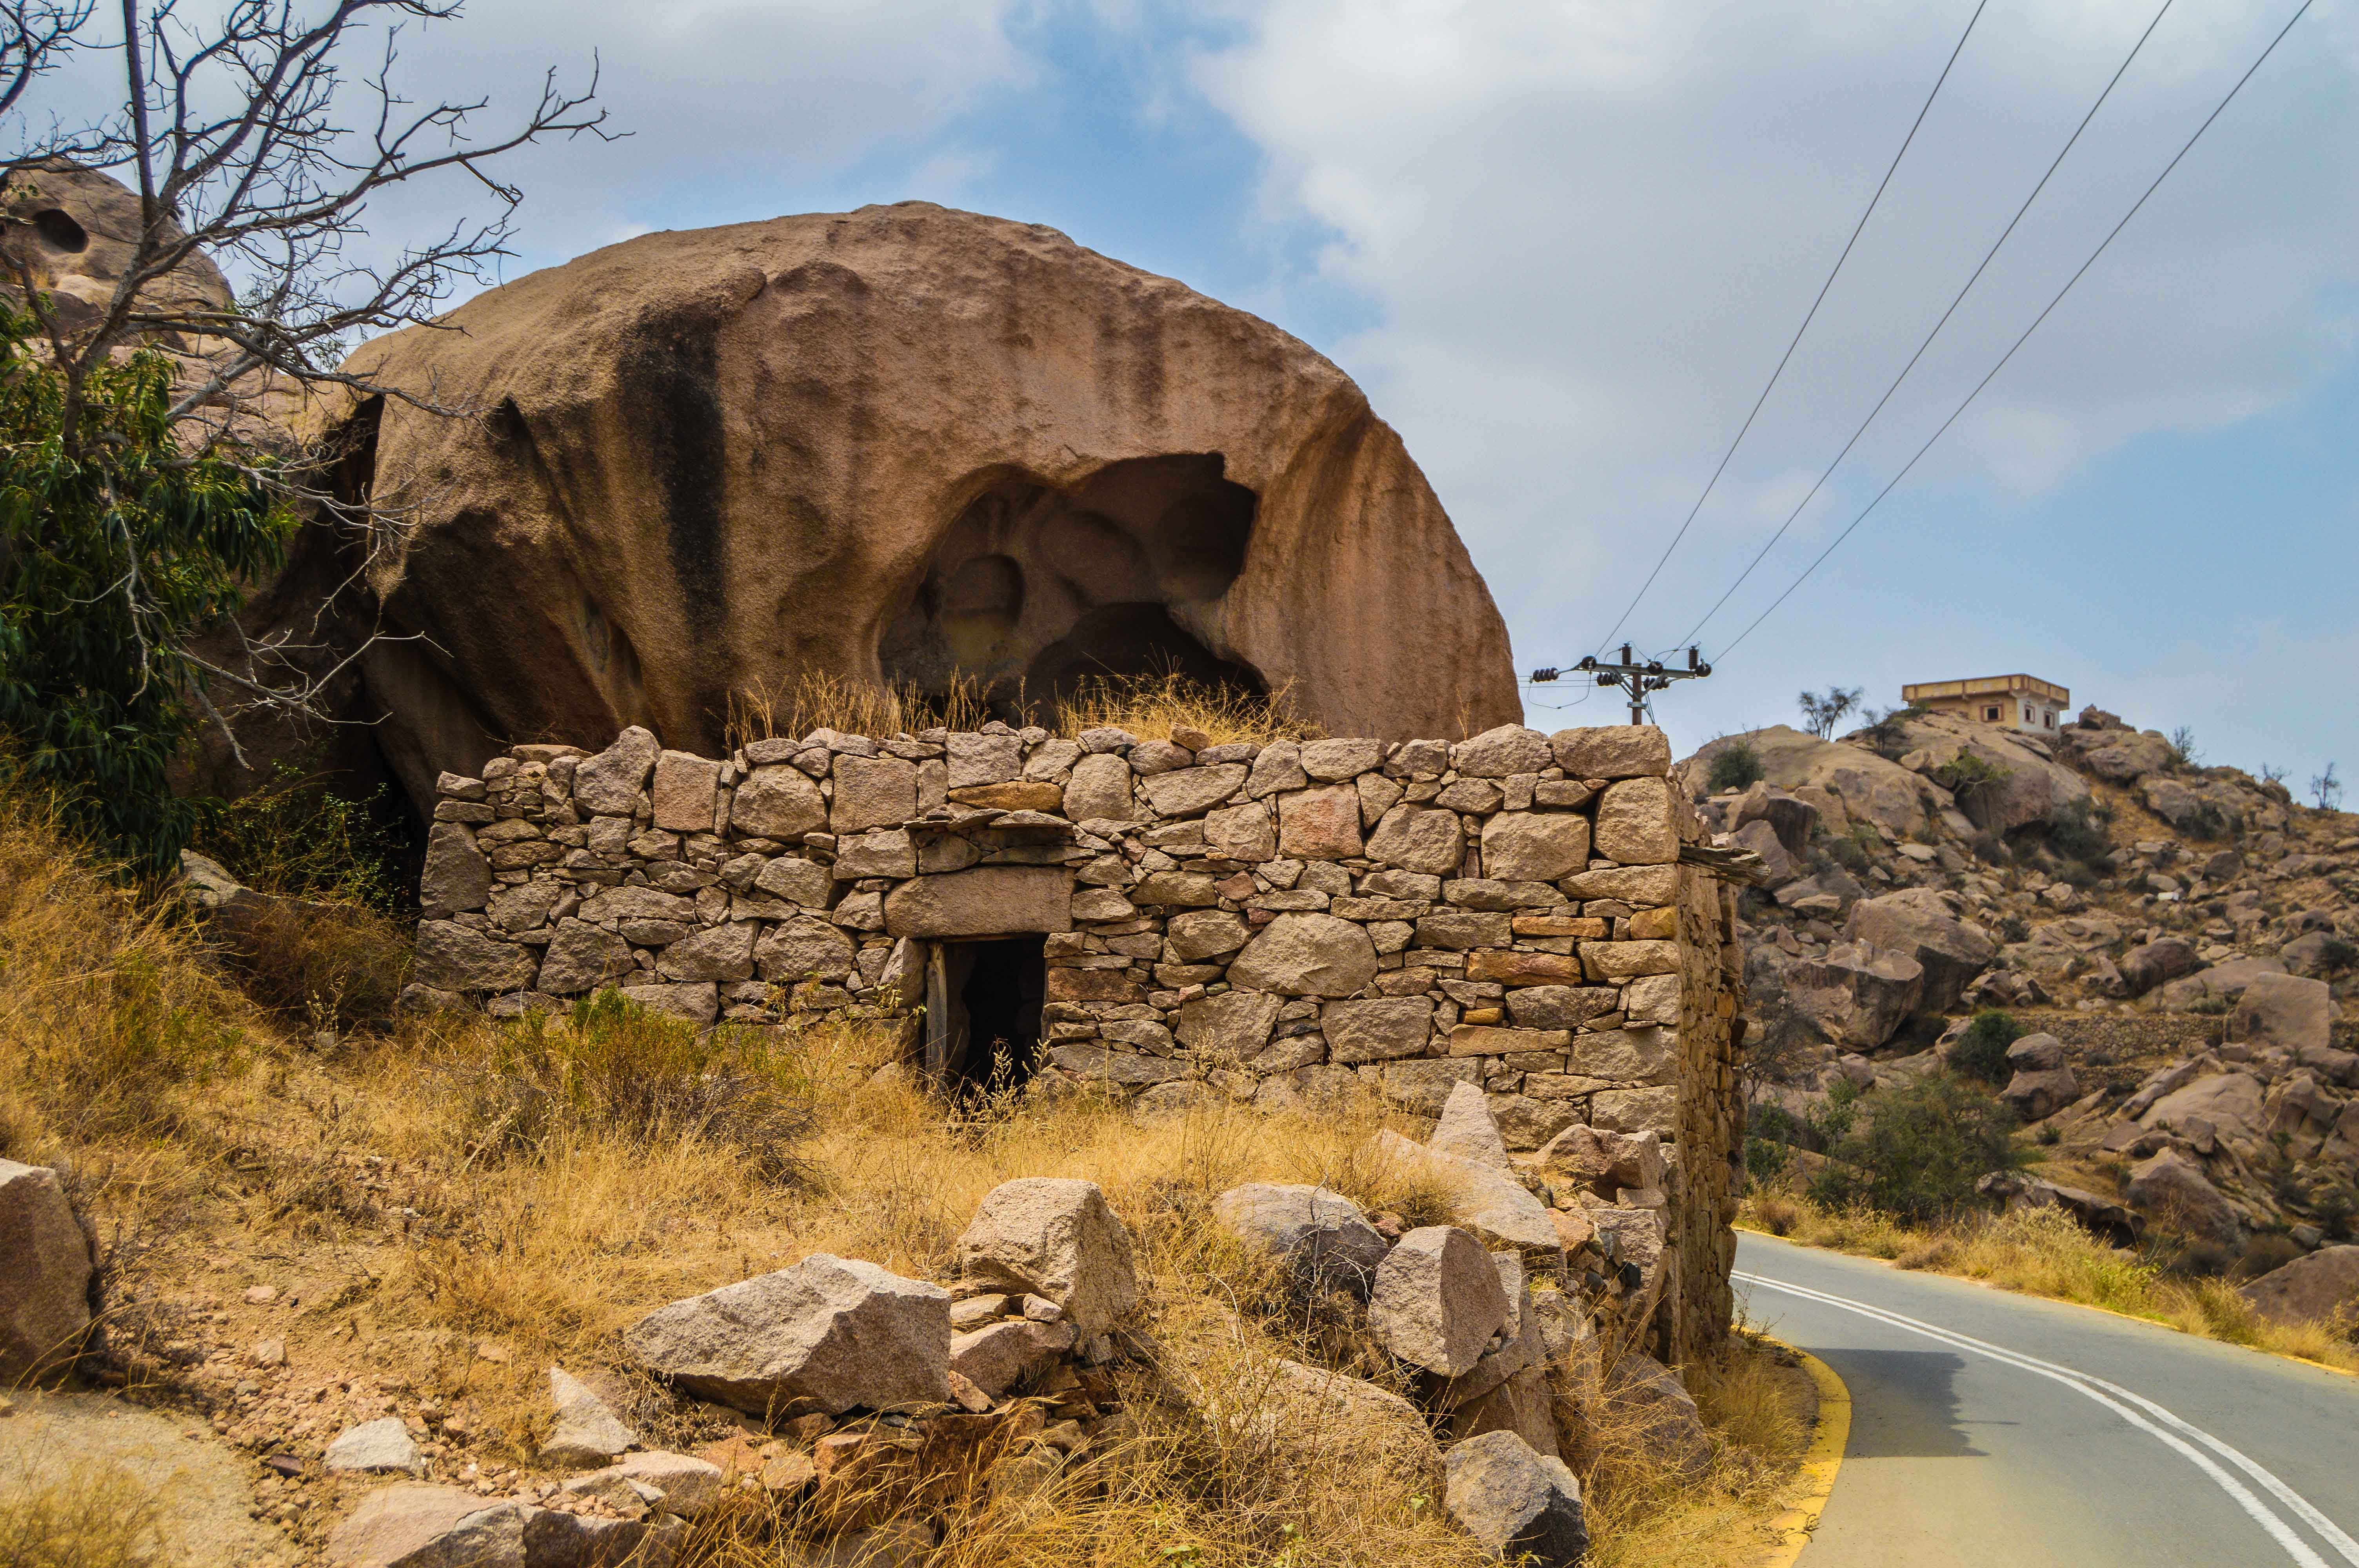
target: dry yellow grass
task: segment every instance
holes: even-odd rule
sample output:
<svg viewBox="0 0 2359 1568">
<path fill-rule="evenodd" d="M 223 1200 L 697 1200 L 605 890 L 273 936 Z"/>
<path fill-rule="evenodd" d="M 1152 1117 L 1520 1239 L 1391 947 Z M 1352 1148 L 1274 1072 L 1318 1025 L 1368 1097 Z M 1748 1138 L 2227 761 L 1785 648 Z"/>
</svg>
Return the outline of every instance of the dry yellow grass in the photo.
<svg viewBox="0 0 2359 1568">
<path fill-rule="evenodd" d="M 37 1472 L 11 1474 L 0 1466 L 0 1563 L 14 1568 L 161 1568 L 170 1558 L 164 1502 L 150 1487 L 119 1465 L 86 1461 L 49 1465 Z"/>
<path fill-rule="evenodd" d="M 1930 1227 L 1908 1226 L 1870 1210 L 1830 1208 L 1805 1196 L 1774 1194 L 1747 1198 L 1740 1223 L 1805 1244 L 1887 1260 L 1898 1266 L 1978 1280 L 2003 1289 L 2104 1308 L 2202 1336 L 2359 1372 L 2359 1339 L 2328 1323 L 2281 1325 L 2259 1316 L 2234 1284 L 2220 1279 L 2175 1276 L 2153 1258 L 2108 1246 L 2056 1209 L 2024 1209 Z"/>
<path fill-rule="evenodd" d="M 762 687 L 732 695 L 725 735 L 730 747 L 769 737 L 802 737 L 822 728 L 879 738 L 936 727 L 971 731 L 994 716 L 1041 725 L 1069 737 L 1094 728 L 1121 728 L 1144 740 L 1169 740 L 1179 729 L 1201 730 L 1214 743 L 1320 738 L 1325 731 L 1294 712 L 1285 689 L 1262 697 L 1204 685 L 1172 671 L 1158 675 L 1087 679 L 1060 702 L 1017 689 L 1000 698 L 1001 713 L 979 679 L 955 677 L 944 692 L 928 694 L 907 686 L 886 690 L 821 673 L 806 673 L 778 693 Z"/>
<path fill-rule="evenodd" d="M 1413 1219 L 1438 1214 L 1448 1195 L 1363 1152 L 1384 1110 L 1286 1119 L 1217 1108 L 1140 1127 L 1117 1106 L 1092 1098 L 973 1106 L 960 1115 L 880 1067 L 896 1046 L 875 1030 L 822 1027 L 779 1042 L 618 1023 L 536 1031 L 473 1018 L 416 1022 L 318 1051 L 222 983 L 193 934 L 59 850 L 46 825 L 19 814 L 0 827 L 0 1028 L 17 1047 L 0 1055 L 0 1154 L 70 1165 L 113 1250 L 115 1366 L 168 1405 L 185 1391 L 171 1357 L 141 1353 L 201 1316 L 209 1342 L 242 1345 L 272 1333 L 326 1394 L 364 1382 L 409 1408 L 465 1413 L 467 1458 L 522 1465 L 546 1427 L 542 1369 L 553 1362 L 627 1378 L 617 1335 L 649 1307 L 827 1250 L 937 1279 L 950 1273 L 954 1240 L 989 1189 L 1016 1175 L 1079 1175 L 1098 1182 L 1132 1227 L 1163 1373 L 1128 1372 L 1126 1433 L 1039 1491 L 977 1486 L 940 1504 L 956 1525 L 927 1560 L 930 1568 L 1087 1563 L 1473 1565 L 1479 1554 L 1442 1517 L 1438 1476 L 1369 1444 L 1365 1423 L 1307 1413 L 1273 1368 L 1281 1357 L 1405 1385 L 1348 1314 L 1303 1303 L 1277 1270 L 1210 1221 L 1212 1196 L 1246 1179 L 1316 1182 Z M 1719 1454 L 1704 1480 L 1672 1484 L 1606 1432 L 1588 1473 L 1603 1563 L 1738 1563 L 1756 1550 L 1791 1454 L 1771 1387 L 1739 1352 L 1693 1375 Z M 45 1492 L 0 1517 L 0 1528 L 69 1542 L 0 1560 L 101 1567 L 140 1561 L 136 1530 L 117 1550 L 80 1525 L 77 1498 Z M 705 1527 L 697 1560 L 723 1566 L 801 1561 L 766 1538 L 799 1520 L 742 1516 Z M 652 1442 L 692 1444 L 730 1429 L 639 1382 L 625 1412 Z M 240 1305 L 257 1280 L 288 1281 L 300 1310 Z"/>
</svg>

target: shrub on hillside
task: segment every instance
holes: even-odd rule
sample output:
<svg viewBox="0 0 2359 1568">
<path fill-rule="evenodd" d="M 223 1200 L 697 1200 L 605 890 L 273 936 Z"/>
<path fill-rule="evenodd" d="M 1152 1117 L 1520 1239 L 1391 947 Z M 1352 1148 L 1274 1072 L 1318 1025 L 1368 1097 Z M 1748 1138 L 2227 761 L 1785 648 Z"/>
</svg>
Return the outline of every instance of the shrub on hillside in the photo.
<svg viewBox="0 0 2359 1568">
<path fill-rule="evenodd" d="M 406 882 L 400 849 L 386 820 L 390 814 L 383 787 L 359 801 L 331 789 L 324 779 L 283 762 L 276 767 L 268 784 L 227 804 L 200 838 L 199 847 L 243 883 L 265 893 L 324 903 L 353 904 L 394 914 L 400 908 Z"/>
<path fill-rule="evenodd" d="M 2111 853 L 2112 846 L 2105 827 L 2113 816 L 2110 806 L 2075 800 L 2058 809 L 2049 818 L 2046 830 L 2049 847 L 2060 858 L 2093 871 Z"/>
<path fill-rule="evenodd" d="M 1731 742 L 1715 755 L 1711 764 L 1708 779 L 1710 787 L 1714 793 L 1748 788 L 1766 775 L 1766 769 L 1758 752 L 1747 742 L 1740 740 Z"/>
<path fill-rule="evenodd" d="M 408 932 L 387 914 L 357 905 L 273 898 L 259 900 L 215 921 L 212 930 L 245 992 L 259 1005 L 289 1020 L 299 1020 L 313 1031 L 345 1032 L 388 1022 L 408 974 L 413 948 Z"/>
<path fill-rule="evenodd" d="M 1856 1098 L 1842 1097 L 1829 1115 L 1829 1167 L 1812 1184 L 1812 1195 L 1823 1203 L 1861 1206 L 1908 1220 L 1923 1222 L 1954 1216 L 1978 1205 L 1975 1184 L 1984 1174 L 2024 1163 L 2012 1141 L 2017 1119 L 1987 1088 L 1937 1076 L 1902 1088 L 1872 1090 Z"/>
<path fill-rule="evenodd" d="M 1953 1071 L 1992 1085 L 2004 1085 L 2012 1075 L 2006 1059 L 2006 1050 L 2027 1032 L 2010 1014 L 2001 1010 L 1985 1010 L 1976 1013 L 1957 1043 L 1951 1047 L 1947 1062 Z"/>
<path fill-rule="evenodd" d="M 803 1167 L 794 1147 L 813 1123 L 809 1087 L 795 1060 L 770 1048 L 760 1032 L 727 1025 L 702 1032 L 693 1022 L 649 1011 L 611 989 L 578 1002 L 561 1021 L 536 1012 L 503 1026 L 472 1106 L 472 1154 L 536 1157 L 555 1139 L 569 1136 L 605 1137 L 642 1145 L 685 1136 L 701 1137 L 740 1149 L 766 1181 L 799 1178 Z"/>
</svg>

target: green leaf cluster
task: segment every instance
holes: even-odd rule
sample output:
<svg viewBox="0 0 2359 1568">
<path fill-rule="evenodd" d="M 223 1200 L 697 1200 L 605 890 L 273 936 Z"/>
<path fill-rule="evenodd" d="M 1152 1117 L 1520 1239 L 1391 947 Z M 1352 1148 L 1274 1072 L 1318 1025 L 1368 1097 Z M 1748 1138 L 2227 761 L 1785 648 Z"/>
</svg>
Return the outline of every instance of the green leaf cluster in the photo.
<svg viewBox="0 0 2359 1568">
<path fill-rule="evenodd" d="M 71 398 L 66 374 L 48 360 L 29 317 L 0 300 L 0 765 L 15 783 L 54 797 L 73 825 L 144 871 L 168 869 L 206 816 L 205 803 L 175 797 L 166 780 L 168 764 L 201 719 L 201 671 L 189 654 L 190 640 L 237 609 L 243 582 L 280 566 L 294 521 L 263 471 L 222 450 L 190 451 L 174 428 L 172 361 L 154 349 L 136 349 L 92 366 Z"/>
</svg>

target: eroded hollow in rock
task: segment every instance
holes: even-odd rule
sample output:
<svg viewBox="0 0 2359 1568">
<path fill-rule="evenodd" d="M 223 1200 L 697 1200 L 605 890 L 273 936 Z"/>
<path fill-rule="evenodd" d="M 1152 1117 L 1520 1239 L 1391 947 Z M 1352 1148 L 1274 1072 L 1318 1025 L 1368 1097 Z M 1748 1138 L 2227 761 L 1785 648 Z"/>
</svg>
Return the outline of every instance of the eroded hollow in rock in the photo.
<svg viewBox="0 0 2359 1568">
<path fill-rule="evenodd" d="M 962 678 L 981 682 L 995 716 L 1006 718 L 1060 704 L 1088 678 L 1179 676 L 1257 696 L 1266 685 L 1251 666 L 1219 656 L 1188 628 L 1189 620 L 1221 598 L 1242 570 L 1253 531 L 1256 499 L 1251 490 L 1225 480 L 1220 454 L 1190 454 L 1132 460 L 1107 465 L 1075 492 L 1061 491 L 1024 473 L 1002 474 L 968 504 L 947 530 L 906 605 L 880 641 L 879 654 L 887 680 L 939 699 Z"/>
<path fill-rule="evenodd" d="M 1045 938 L 1036 935 L 989 940 L 941 944 L 940 970 L 929 984 L 928 1008 L 930 1018 L 940 1019 L 940 1069 L 949 1087 L 969 1086 L 997 1090 L 1022 1087 L 1037 1067 L 1046 983 Z"/>
</svg>

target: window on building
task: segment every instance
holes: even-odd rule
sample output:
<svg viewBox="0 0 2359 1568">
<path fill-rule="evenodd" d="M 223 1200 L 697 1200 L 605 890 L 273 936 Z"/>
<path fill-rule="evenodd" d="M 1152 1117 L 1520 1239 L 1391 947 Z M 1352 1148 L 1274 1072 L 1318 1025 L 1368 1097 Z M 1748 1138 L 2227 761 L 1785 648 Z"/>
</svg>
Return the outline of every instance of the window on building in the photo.
<svg viewBox="0 0 2359 1568">
<path fill-rule="evenodd" d="M 2001 716 L 2001 709 L 1995 706 L 1990 706 L 1984 708 L 1983 717 L 1985 721 L 1997 721 Z"/>
</svg>

